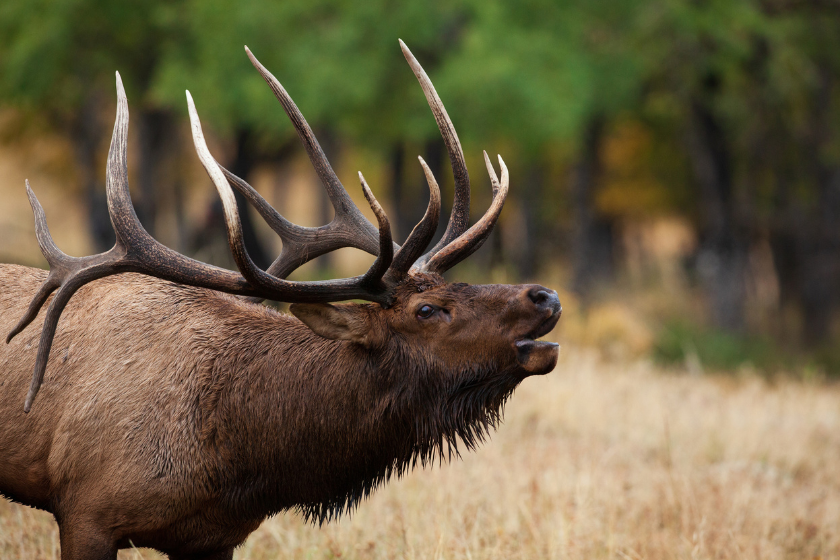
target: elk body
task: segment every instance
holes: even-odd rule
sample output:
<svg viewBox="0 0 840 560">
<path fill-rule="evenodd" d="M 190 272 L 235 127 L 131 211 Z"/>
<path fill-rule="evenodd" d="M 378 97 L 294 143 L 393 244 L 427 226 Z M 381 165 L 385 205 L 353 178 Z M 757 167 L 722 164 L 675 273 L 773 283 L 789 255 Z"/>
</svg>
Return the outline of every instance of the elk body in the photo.
<svg viewBox="0 0 840 560">
<path fill-rule="evenodd" d="M 536 340 L 554 328 L 561 311 L 555 291 L 539 286 L 446 284 L 440 274 L 476 250 L 495 223 L 507 192 L 508 177 L 503 162 L 500 181 L 487 160 L 495 197 L 489 211 L 469 228 L 469 183 L 458 138 L 428 78 L 403 44 L 403 50 L 423 87 L 450 153 L 456 180 L 456 200 L 443 240 L 423 255 L 435 230 L 440 207 L 438 186 L 423 162 L 431 192 L 428 212 L 401 247 L 392 242 L 387 218 L 362 178 L 362 186 L 379 224 L 368 222 L 341 187 L 302 116 L 278 82 L 249 54 L 290 116 L 336 209 L 336 219 L 322 228 L 303 228 L 285 221 L 246 183 L 220 167 L 206 149 L 190 98 L 195 146 L 223 200 L 230 244 L 241 275 L 190 260 L 160 245 L 142 229 L 131 207 L 126 176 L 127 103 L 118 78 L 118 114 L 108 162 L 108 204 L 117 235 L 116 247 L 100 255 L 73 259 L 58 251 L 50 238 L 43 211 L 29 188 L 39 242 L 51 271 L 0 264 L 0 327 L 11 334 L 0 352 L 0 494 L 54 514 L 59 525 L 62 560 L 114 559 L 118 548 L 136 546 L 156 548 L 174 559 L 227 558 L 269 514 L 295 508 L 311 519 L 324 522 L 353 507 L 381 482 L 437 457 L 449 458 L 458 439 L 471 449 L 498 423 L 504 402 L 526 376 L 551 372 L 557 361 L 557 345 Z M 244 248 L 231 186 L 240 190 L 283 238 L 283 252 L 266 272 L 254 267 Z M 378 255 L 370 270 L 361 277 L 321 282 L 288 282 L 283 279 L 302 263 L 344 245 Z M 258 304 L 261 298 L 292 302 L 292 317 Z M 361 298 L 371 303 L 328 303 Z"/>
</svg>

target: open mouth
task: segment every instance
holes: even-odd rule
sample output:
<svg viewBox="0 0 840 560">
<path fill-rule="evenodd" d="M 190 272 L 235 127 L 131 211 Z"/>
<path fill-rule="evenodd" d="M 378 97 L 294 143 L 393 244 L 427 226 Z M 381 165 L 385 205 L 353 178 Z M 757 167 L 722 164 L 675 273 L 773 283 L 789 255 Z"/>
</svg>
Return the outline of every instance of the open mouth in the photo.
<svg viewBox="0 0 840 560">
<path fill-rule="evenodd" d="M 560 317 L 560 312 L 553 313 L 531 331 L 521 338 L 516 340 L 514 344 L 521 359 L 538 347 L 559 347 L 559 344 L 553 342 L 536 340 L 549 333 L 556 325 Z"/>
<path fill-rule="evenodd" d="M 537 340 L 538 338 L 547 334 L 555 327 L 561 315 L 559 311 L 553 312 L 523 337 L 514 341 L 517 362 L 526 375 L 541 375 L 552 371 L 556 365 L 559 352 L 559 344 L 553 342 Z"/>
</svg>

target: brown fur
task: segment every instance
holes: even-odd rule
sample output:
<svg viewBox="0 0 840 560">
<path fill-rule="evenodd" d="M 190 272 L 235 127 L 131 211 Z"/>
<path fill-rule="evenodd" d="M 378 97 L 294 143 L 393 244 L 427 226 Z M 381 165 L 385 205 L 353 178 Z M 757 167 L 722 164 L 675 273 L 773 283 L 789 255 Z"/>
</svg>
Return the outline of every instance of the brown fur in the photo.
<svg viewBox="0 0 840 560">
<path fill-rule="evenodd" d="M 62 559 L 115 558 L 117 548 L 133 545 L 156 548 L 175 558 L 231 558 L 232 550 L 271 513 L 294 508 L 313 521 L 326 521 L 348 510 L 390 477 L 439 457 L 449 459 L 458 437 L 471 449 L 499 420 L 504 402 L 524 376 L 551 371 L 557 350 L 539 350 L 527 365 L 517 354 L 513 342 L 538 329 L 542 335 L 557 322 L 559 303 L 551 314 L 533 300 L 534 286 L 445 284 L 437 275 L 412 275 L 398 288 L 397 303 L 387 310 L 374 303 L 322 307 L 346 317 L 365 332 L 358 340 L 327 340 L 295 318 L 230 296 L 129 273 L 95 281 L 79 290 L 62 316 L 49 361 L 45 382 L 32 412 L 24 414 L 23 403 L 33 367 L 43 315 L 7 345 L 0 345 L 0 492 L 14 500 L 53 512 L 60 526 Z M 0 265 L 0 332 L 7 333 L 19 318 L 47 272 L 11 265 Z M 427 321 L 416 317 L 419 304 L 429 303 L 449 310 Z M 309 323 L 304 305 L 297 312 Z"/>
</svg>

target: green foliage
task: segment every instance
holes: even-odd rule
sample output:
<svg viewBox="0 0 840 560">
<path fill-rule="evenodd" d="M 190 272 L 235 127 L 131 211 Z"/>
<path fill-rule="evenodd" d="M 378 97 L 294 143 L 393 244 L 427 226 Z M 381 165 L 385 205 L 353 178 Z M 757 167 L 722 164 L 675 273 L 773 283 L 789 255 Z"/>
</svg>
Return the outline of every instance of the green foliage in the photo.
<svg viewBox="0 0 840 560">
<path fill-rule="evenodd" d="M 184 88 L 194 89 L 198 106 L 223 132 L 246 126 L 279 137 L 292 131 L 273 97 L 242 51 L 245 44 L 284 85 L 314 127 L 329 126 L 342 132 L 346 137 L 370 142 L 429 137 L 435 129 L 414 78 L 400 55 L 397 39 L 402 37 L 431 69 L 444 54 L 441 36 L 457 17 L 458 11 L 446 2 L 407 3 L 397 9 L 388 2 L 304 1 L 296 0 L 268 4 L 254 0 L 232 1 L 192 1 L 187 8 L 188 34 L 163 62 L 155 89 L 156 97 L 174 105 L 181 103 Z M 422 119 L 416 117 L 423 109 Z"/>
<path fill-rule="evenodd" d="M 595 115 L 613 115 L 633 107 L 638 99 L 642 83 L 641 64 L 633 50 L 625 48 L 635 3 L 624 1 L 567 1 L 536 0 L 527 2 L 473 2 L 473 16 L 464 27 L 461 47 L 449 56 L 440 82 L 455 113 L 466 123 L 472 139 L 491 140 L 510 139 L 524 152 L 536 155 L 552 142 L 576 142 L 588 120 Z"/>
<path fill-rule="evenodd" d="M 430 74 L 456 125 L 472 168 L 479 166 L 480 148 L 503 153 L 520 187 L 511 190 L 509 207 L 526 206 L 520 197 L 532 196 L 544 202 L 535 216 L 546 231 L 567 233 L 554 223 L 569 223 L 569 179 L 588 126 L 599 121 L 612 136 L 622 123 L 637 123 L 642 132 L 624 138 L 625 147 L 645 136 L 643 146 L 614 165 L 608 157 L 594 201 L 597 216 L 616 223 L 675 211 L 700 221 L 703 196 L 697 188 L 685 147 L 694 107 L 701 105 L 721 129 L 741 233 L 766 239 L 774 226 L 795 237 L 829 199 L 826 179 L 840 167 L 840 87 L 840 10 L 830 4 L 759 0 L 522 0 L 371 0 L 363 3 L 346 0 L 7 0 L 0 4 L 0 104 L 38 110 L 63 131 L 86 103 L 113 100 L 113 71 L 120 70 L 134 110 L 161 109 L 185 115 L 184 89 L 191 90 L 206 127 L 227 138 L 246 130 L 268 153 L 293 136 L 293 128 L 242 50 L 245 44 L 281 80 L 315 130 L 328 129 L 344 142 L 384 151 L 400 145 L 421 146 L 440 137 L 416 80 L 400 55 L 397 39 L 403 38 Z M 703 361 L 731 368 L 743 353 L 764 364 L 765 345 L 693 333 Z M 682 359 L 684 348 L 663 334 L 663 359 Z M 525 186 L 532 170 L 544 171 L 545 183 L 535 188 Z M 674 341 L 688 340 L 689 332 L 673 332 Z M 562 250 L 562 243 L 551 239 L 551 249 Z"/>
<path fill-rule="evenodd" d="M 833 377 L 840 376 L 840 351 L 828 345 L 816 350 L 806 351 L 794 345 L 785 347 L 769 336 L 732 333 L 706 327 L 683 319 L 667 322 L 660 330 L 654 345 L 653 356 L 660 363 L 672 365 L 676 364 L 685 365 L 690 369 L 712 372 L 736 372 L 743 369 L 756 370 L 769 377 L 778 374 L 791 375 L 805 379 L 827 375 Z"/>
<path fill-rule="evenodd" d="M 664 363 L 674 364 L 689 363 L 695 359 L 700 367 L 713 371 L 733 371 L 743 367 L 752 367 L 764 372 L 773 373 L 784 369 L 788 365 L 778 349 L 769 338 L 749 337 L 712 329 L 706 329 L 698 325 L 685 322 L 670 322 L 662 328 L 657 338 L 654 348 L 654 357 Z"/>
<path fill-rule="evenodd" d="M 120 69 L 130 93 L 146 102 L 183 110 L 183 89 L 192 89 L 201 113 L 224 133 L 246 126 L 278 137 L 290 133 L 275 102 L 241 51 L 246 44 L 287 87 L 314 125 L 330 125 L 353 139 L 384 143 L 397 139 L 422 142 L 437 134 L 413 77 L 398 52 L 397 37 L 406 41 L 428 70 L 467 133 L 467 139 L 507 138 L 531 152 L 550 142 L 575 140 L 587 118 L 595 113 L 614 113 L 634 105 L 640 90 L 643 66 L 634 49 L 626 49 L 635 4 L 626 0 L 499 2 L 393 2 L 382 0 L 361 3 L 339 0 L 260 2 L 255 0 L 129 1 L 92 0 L 8 1 L 0 8 L 0 70 L 0 92 L 5 99 L 58 106 L 70 112 L 95 85 L 111 88 L 111 72 Z"/>
<path fill-rule="evenodd" d="M 33 0 L 3 2 L 0 8 L 0 97 L 3 101 L 49 109 L 59 116 L 66 116 L 76 110 L 84 98 L 100 87 L 113 92 L 113 71 L 121 70 L 128 94 L 138 101 L 144 101 L 143 95 L 152 80 L 162 53 L 168 49 L 178 34 L 179 2 L 149 2 L 141 0 L 126 0 L 119 2 L 104 0 Z"/>
<path fill-rule="evenodd" d="M 424 101 L 397 49 L 397 37 L 406 41 L 431 74 L 468 144 L 517 146 L 521 159 L 538 161 L 564 145 L 576 145 L 587 122 L 595 116 L 607 118 L 629 113 L 648 118 L 666 118 L 667 135 L 680 132 L 687 102 L 703 96 L 711 75 L 720 85 L 713 101 L 743 152 L 767 129 L 754 116 L 776 111 L 790 121 L 777 123 L 794 137 L 809 117 L 809 95 L 819 82 L 821 65 L 840 70 L 838 23 L 831 17 L 804 10 L 772 11 L 756 0 L 658 0 L 642 3 L 627 0 L 417 1 L 290 0 L 268 3 L 255 0 L 124 0 L 9 0 L 0 9 L 0 101 L 44 106 L 61 114 L 71 114 L 94 88 L 111 94 L 113 70 L 121 70 L 132 101 L 184 112 L 184 89 L 192 89 L 201 114 L 223 134 L 247 127 L 275 140 L 289 137 L 292 128 L 241 50 L 246 44 L 287 87 L 313 125 L 335 129 L 349 140 L 384 146 L 396 141 L 424 142 L 437 136 Z M 840 159 L 840 149 L 828 148 L 825 157 Z"/>
</svg>

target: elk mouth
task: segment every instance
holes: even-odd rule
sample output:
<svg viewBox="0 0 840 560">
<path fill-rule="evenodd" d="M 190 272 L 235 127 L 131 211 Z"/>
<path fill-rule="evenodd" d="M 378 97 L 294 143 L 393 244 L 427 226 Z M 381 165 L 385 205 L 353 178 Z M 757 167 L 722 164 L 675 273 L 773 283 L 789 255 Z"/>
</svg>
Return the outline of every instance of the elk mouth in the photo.
<svg viewBox="0 0 840 560">
<path fill-rule="evenodd" d="M 560 317 L 560 312 L 553 312 L 533 329 L 520 338 L 516 339 L 514 343 L 517 360 L 521 368 L 531 375 L 545 374 L 554 369 L 559 353 L 559 343 L 537 340 L 551 331 L 556 325 Z"/>
</svg>

